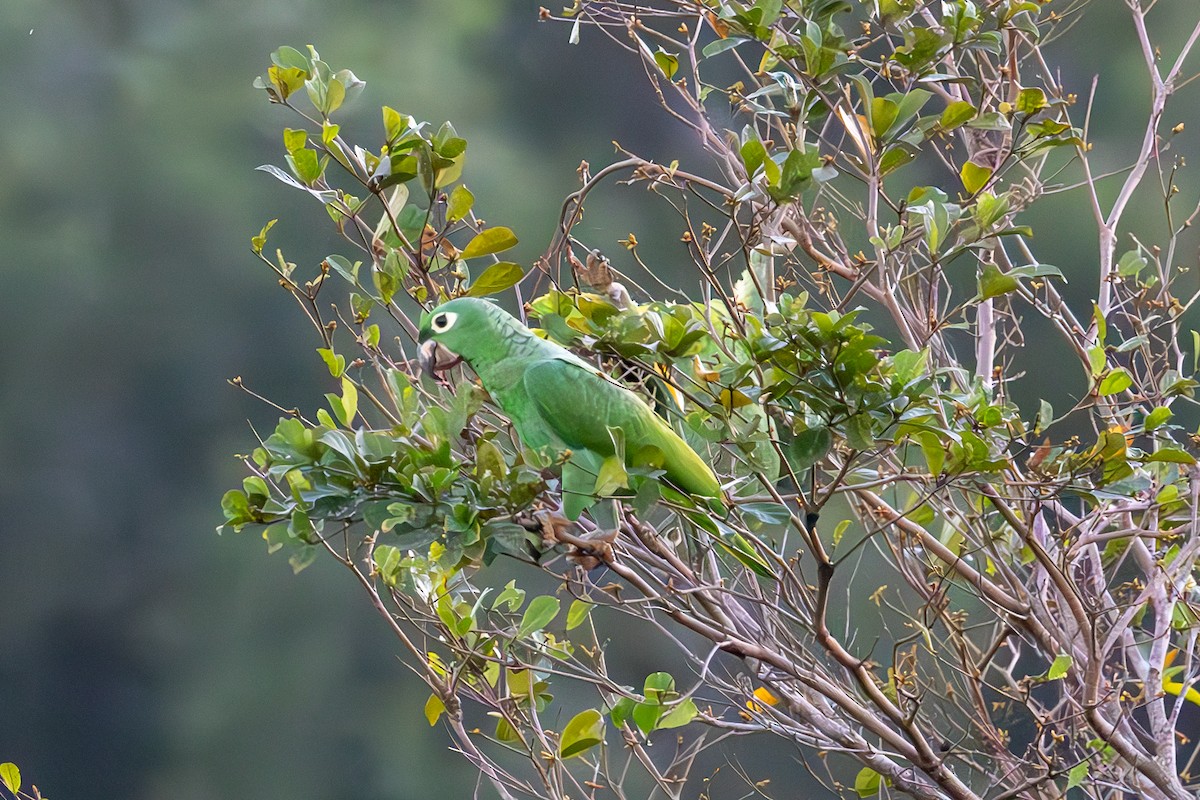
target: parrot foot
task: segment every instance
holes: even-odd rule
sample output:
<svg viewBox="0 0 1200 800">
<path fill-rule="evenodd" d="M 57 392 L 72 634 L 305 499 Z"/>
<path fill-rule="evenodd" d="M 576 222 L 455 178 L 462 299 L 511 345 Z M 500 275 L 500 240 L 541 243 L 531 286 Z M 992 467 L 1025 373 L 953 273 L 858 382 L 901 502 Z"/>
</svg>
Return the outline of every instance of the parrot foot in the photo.
<svg viewBox="0 0 1200 800">
<path fill-rule="evenodd" d="M 586 571 L 590 571 L 611 562 L 613 558 L 613 551 L 612 542 L 615 538 L 617 532 L 613 531 L 584 539 L 581 544 L 573 544 L 567 557 Z"/>
<path fill-rule="evenodd" d="M 612 542 L 616 539 L 616 531 L 585 533 L 579 523 L 568 519 L 557 511 L 541 511 L 534 514 L 535 518 L 541 527 L 543 545 L 548 548 L 562 544 L 568 547 L 567 558 L 585 569 L 590 571 L 612 560 L 613 554 Z"/>
<path fill-rule="evenodd" d="M 556 511 L 539 511 L 534 513 L 534 517 L 540 527 L 543 546 L 551 548 L 559 544 L 568 543 L 569 539 L 577 538 L 570 535 L 572 531 L 579 531 L 579 526 L 575 523 Z"/>
</svg>

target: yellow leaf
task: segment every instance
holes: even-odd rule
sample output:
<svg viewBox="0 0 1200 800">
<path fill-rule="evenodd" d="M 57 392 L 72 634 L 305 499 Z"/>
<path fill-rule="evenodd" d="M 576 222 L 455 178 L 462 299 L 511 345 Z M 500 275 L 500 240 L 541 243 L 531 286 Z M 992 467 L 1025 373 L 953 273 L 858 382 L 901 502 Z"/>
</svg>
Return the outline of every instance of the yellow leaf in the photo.
<svg viewBox="0 0 1200 800">
<path fill-rule="evenodd" d="M 439 718 L 446 710 L 444 703 L 440 697 L 435 694 L 431 694 L 426 703 L 424 709 L 425 716 L 430 726 L 435 725 Z"/>
<path fill-rule="evenodd" d="M 700 359 L 698 355 L 693 356 L 693 372 L 698 381 L 711 382 L 717 380 L 719 376 L 719 372 L 709 369 Z"/>
<path fill-rule="evenodd" d="M 720 400 L 723 406 L 729 411 L 752 404 L 753 402 L 749 397 L 740 391 L 726 388 L 721 391 L 720 396 Z"/>
<path fill-rule="evenodd" d="M 968 161 L 963 163 L 960 172 L 960 177 L 967 192 L 972 195 L 977 193 L 986 186 L 993 173 L 991 168 Z"/>
<path fill-rule="evenodd" d="M 754 699 L 746 702 L 746 707 L 755 713 L 762 713 L 766 710 L 762 706 L 776 706 L 780 700 L 764 687 L 755 688 L 753 695 Z"/>
</svg>

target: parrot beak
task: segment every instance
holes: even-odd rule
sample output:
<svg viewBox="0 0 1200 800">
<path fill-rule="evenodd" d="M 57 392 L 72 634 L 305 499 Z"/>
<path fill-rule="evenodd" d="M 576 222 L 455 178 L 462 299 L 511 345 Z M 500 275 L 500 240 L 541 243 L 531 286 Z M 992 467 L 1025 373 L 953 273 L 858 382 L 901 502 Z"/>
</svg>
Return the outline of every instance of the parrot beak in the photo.
<svg viewBox="0 0 1200 800">
<path fill-rule="evenodd" d="M 419 362 L 423 372 L 431 378 L 437 377 L 435 373 L 449 369 L 461 362 L 461 358 L 434 340 L 428 340 L 420 345 L 418 354 Z"/>
</svg>

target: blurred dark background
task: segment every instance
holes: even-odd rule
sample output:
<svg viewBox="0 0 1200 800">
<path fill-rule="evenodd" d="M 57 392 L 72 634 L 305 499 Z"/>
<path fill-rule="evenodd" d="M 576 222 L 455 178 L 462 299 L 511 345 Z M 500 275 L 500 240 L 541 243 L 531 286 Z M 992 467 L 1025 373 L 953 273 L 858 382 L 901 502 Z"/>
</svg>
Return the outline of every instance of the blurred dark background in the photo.
<svg viewBox="0 0 1200 800">
<path fill-rule="evenodd" d="M 249 240 L 269 218 L 281 218 L 270 239 L 307 271 L 338 246 L 318 205 L 253 168 L 282 161 L 280 131 L 297 120 L 249 87 L 277 46 L 315 44 L 333 68 L 350 67 L 368 88 L 342 121 L 351 136 L 374 142 L 382 103 L 435 123 L 449 118 L 470 142 L 466 177 L 484 217 L 521 235 L 517 259 L 528 262 L 545 246 L 581 158 L 599 166 L 612 158 L 612 139 L 649 157 L 703 162 L 688 135 L 653 104 L 636 67 L 592 31 L 572 48 L 566 27 L 536 22 L 537 3 L 512 0 L 301 1 L 265 0 L 6 0 L 0 9 L 0 602 L 0 761 L 12 760 L 50 796 L 191 800 L 247 796 L 293 799 L 469 797 L 476 777 L 420 715 L 425 693 L 397 660 L 397 647 L 346 574 L 320 562 L 298 577 L 253 534 L 216 536 L 219 497 L 243 475 L 232 454 L 249 448 L 251 424 L 268 429 L 278 416 L 225 383 L 234 375 L 286 406 L 314 409 L 332 385 L 301 316 L 249 251 Z M 1103 3 L 1054 49 L 1067 81 L 1085 99 L 1093 73 L 1103 73 L 1092 125 L 1100 170 L 1119 168 L 1137 150 L 1147 82 L 1120 3 Z M 642 190 L 611 189 L 596 198 L 578 235 L 591 235 L 623 266 L 617 239 L 636 230 L 648 256 L 671 262 L 679 236 L 668 210 Z M 1066 272 L 1078 301 L 1094 289 L 1095 235 L 1082 194 L 1045 202 L 1055 224 L 1036 228 L 1040 255 Z M 1191 3 L 1158 14 L 1164 50 L 1171 53 L 1196 16 Z M 1021 385 L 1028 396 L 1063 394 L 1050 368 Z M 1171 121 L 1199 130 L 1189 92 L 1173 108 Z M 1186 172 L 1177 179 L 1186 206 L 1200 187 Z"/>
</svg>

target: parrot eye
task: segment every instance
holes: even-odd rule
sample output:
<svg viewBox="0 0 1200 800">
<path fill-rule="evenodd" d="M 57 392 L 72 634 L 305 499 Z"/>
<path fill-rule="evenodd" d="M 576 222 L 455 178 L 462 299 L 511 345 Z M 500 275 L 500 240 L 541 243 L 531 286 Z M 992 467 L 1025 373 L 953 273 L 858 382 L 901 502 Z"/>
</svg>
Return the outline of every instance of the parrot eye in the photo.
<svg viewBox="0 0 1200 800">
<path fill-rule="evenodd" d="M 434 331 L 438 333 L 444 332 L 450 329 L 456 320 L 457 314 L 450 312 L 443 312 L 438 314 L 432 319 L 431 326 Z"/>
</svg>

